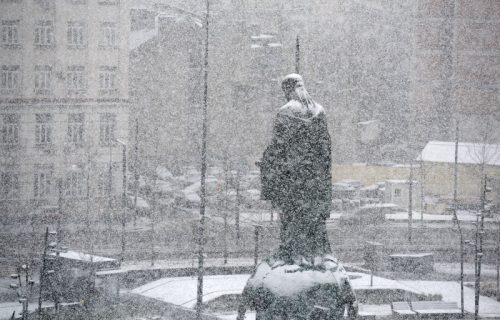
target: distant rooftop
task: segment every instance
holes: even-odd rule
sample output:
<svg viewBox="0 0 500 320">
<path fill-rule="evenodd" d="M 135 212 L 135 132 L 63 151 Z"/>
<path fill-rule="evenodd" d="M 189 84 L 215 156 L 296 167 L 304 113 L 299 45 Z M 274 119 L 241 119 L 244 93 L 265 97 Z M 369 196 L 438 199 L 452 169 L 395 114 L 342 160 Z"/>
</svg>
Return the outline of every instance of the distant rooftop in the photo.
<svg viewBox="0 0 500 320">
<path fill-rule="evenodd" d="M 473 143 L 459 142 L 458 147 L 458 163 L 465 164 L 479 164 L 484 163 L 488 165 L 500 166 L 500 144 L 493 144 Z M 455 142 L 429 141 L 422 151 L 418 159 L 429 162 L 433 162 L 454 163 L 455 159 Z"/>
<path fill-rule="evenodd" d="M 114 262 L 117 260 L 116 259 L 99 256 L 87 254 L 87 253 L 72 251 L 67 251 L 65 252 L 60 252 L 58 255 L 63 258 L 73 260 L 77 260 L 87 262 L 92 262 L 96 263 L 101 262 Z M 52 253 L 51 255 L 56 255 L 56 253 Z"/>
</svg>

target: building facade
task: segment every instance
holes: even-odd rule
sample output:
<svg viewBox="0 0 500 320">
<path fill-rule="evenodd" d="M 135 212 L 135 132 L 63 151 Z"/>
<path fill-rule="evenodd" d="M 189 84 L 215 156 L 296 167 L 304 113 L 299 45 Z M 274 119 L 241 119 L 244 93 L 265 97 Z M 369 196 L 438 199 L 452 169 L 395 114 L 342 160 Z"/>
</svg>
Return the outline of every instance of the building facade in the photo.
<svg viewBox="0 0 500 320">
<path fill-rule="evenodd" d="M 202 30 L 201 16 L 175 6 L 155 4 L 151 2 L 148 7 L 137 4 L 131 5 L 131 32 L 129 45 L 130 53 L 130 97 L 132 114 L 138 125 L 138 146 L 140 157 L 138 165 L 139 174 L 151 175 L 159 164 L 168 166 L 170 170 L 177 171 L 175 165 L 198 166 L 201 126 L 201 111 L 203 88 L 202 81 L 203 77 L 202 66 L 203 61 Z M 134 135 L 135 128 L 131 128 L 132 135 Z"/>
<path fill-rule="evenodd" d="M 500 2 L 495 0 L 419 0 L 414 2 L 413 15 L 414 51 L 412 57 L 413 72 L 411 84 L 410 103 L 414 118 L 413 119 L 416 144 L 421 148 L 428 140 L 453 140 L 455 135 L 455 120 L 459 120 L 460 138 L 463 141 L 486 143 L 497 143 L 500 138 L 499 96 L 500 62 Z"/>
<path fill-rule="evenodd" d="M 35 214 L 64 202 L 69 211 L 79 210 L 84 199 L 93 198 L 111 199 L 112 195 L 121 193 L 122 146 L 116 140 L 126 141 L 128 136 L 128 37 L 130 26 L 127 2 L 119 0 L 1 0 L 0 8 L 0 203 L 5 214 L 11 212 L 16 213 Z"/>
</svg>

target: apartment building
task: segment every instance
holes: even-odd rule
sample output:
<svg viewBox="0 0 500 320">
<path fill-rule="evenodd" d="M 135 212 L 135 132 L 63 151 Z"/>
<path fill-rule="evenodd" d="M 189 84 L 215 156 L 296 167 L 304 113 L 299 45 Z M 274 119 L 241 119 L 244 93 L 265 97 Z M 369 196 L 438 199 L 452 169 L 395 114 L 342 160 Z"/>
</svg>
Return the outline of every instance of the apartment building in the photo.
<svg viewBox="0 0 500 320">
<path fill-rule="evenodd" d="M 125 0 L 0 0 L 0 206 L 5 216 L 11 213 L 37 214 L 64 202 L 67 210 L 78 211 L 87 196 L 93 199 L 109 199 L 122 191 L 122 145 L 116 141 L 126 142 L 128 135 L 128 36 L 130 28 L 128 5 Z"/>
<path fill-rule="evenodd" d="M 500 30 L 500 2 L 495 0 L 420 0 L 414 2 L 414 52 L 412 62 L 414 71 L 411 83 L 410 102 L 415 118 L 416 141 L 422 146 L 429 140 L 453 140 L 455 133 L 455 119 L 460 121 L 460 139 L 463 141 L 489 143 L 497 143 L 500 138 L 499 96 Z"/>
</svg>

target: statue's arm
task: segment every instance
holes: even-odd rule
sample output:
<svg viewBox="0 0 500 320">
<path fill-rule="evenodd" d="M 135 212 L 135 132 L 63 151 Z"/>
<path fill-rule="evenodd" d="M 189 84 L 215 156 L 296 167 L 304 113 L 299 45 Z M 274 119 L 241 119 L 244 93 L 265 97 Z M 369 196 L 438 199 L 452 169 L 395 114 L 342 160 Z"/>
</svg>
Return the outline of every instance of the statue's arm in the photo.
<svg viewBox="0 0 500 320">
<path fill-rule="evenodd" d="M 286 152 L 286 138 L 285 140 L 286 130 L 284 119 L 278 114 L 274 122 L 271 142 L 265 150 L 262 159 L 260 166 L 261 174 L 261 198 L 265 200 L 270 200 L 274 201 L 279 199 L 279 188 L 281 184 L 280 178 L 282 177 L 284 166 L 284 156 Z"/>
<path fill-rule="evenodd" d="M 331 202 L 332 196 L 332 184 L 332 175 L 331 171 L 332 167 L 332 159 L 331 138 L 327 126 L 326 116 L 322 114 L 322 118 L 319 124 L 318 145 L 318 151 L 317 158 L 320 159 L 319 164 L 319 174 L 323 177 L 322 182 L 322 186 L 321 191 L 322 195 L 321 197 L 324 201 Z"/>
</svg>

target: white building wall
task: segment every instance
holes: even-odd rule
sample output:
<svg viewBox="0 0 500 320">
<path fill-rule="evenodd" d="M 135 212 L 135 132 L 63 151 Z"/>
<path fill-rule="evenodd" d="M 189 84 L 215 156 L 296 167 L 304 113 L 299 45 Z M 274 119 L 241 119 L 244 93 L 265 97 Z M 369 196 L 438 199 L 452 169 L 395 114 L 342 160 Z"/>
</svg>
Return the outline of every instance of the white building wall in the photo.
<svg viewBox="0 0 500 320">
<path fill-rule="evenodd" d="M 100 4 L 103 0 L 87 0 L 78 5 L 66 0 L 41 1 L 49 4 L 48 9 L 41 7 L 38 1 L 19 0 L 0 2 L 0 28 L 3 21 L 18 20 L 18 45 L 13 47 L 0 44 L 0 66 L 20 65 L 19 89 L 9 92 L 0 90 L 0 127 L 4 125 L 4 115 L 17 115 L 19 119 L 18 129 L 19 138 L 16 144 L 2 144 L 0 138 L 0 173 L 10 173 L 15 172 L 18 176 L 19 187 L 15 195 L 11 195 L 7 198 L 0 192 L 0 206 L 9 205 L 14 201 L 23 202 L 32 201 L 34 196 L 34 175 L 36 164 L 53 166 L 51 182 L 52 190 L 51 195 L 43 199 L 43 204 L 57 204 L 56 180 L 60 178 L 64 178 L 69 170 L 87 170 L 89 154 L 93 166 L 109 164 L 109 147 L 99 145 L 100 113 L 111 113 L 116 115 L 114 137 L 127 142 L 128 136 L 128 37 L 130 28 L 128 1 L 116 1 L 117 4 Z M 52 142 L 49 147 L 40 148 L 35 142 L 36 113 L 48 113 L 52 115 Z M 80 65 L 85 67 L 87 88 L 86 93 L 75 95 L 68 93 L 66 75 L 70 65 Z M 84 147 L 76 147 L 68 143 L 68 117 L 69 113 L 84 113 Z M 52 92 L 47 95 L 36 95 L 35 90 L 35 65 L 52 65 Z M 54 33 L 54 46 L 42 48 L 35 45 L 35 29 L 37 22 L 43 20 L 52 21 Z M 117 66 L 116 79 L 116 90 L 109 95 L 101 95 L 99 79 L 100 66 Z M 85 27 L 83 48 L 70 48 L 67 39 L 68 21 L 84 21 Z M 116 144 L 111 148 L 113 165 L 113 189 L 116 194 L 121 192 L 122 181 L 121 177 L 122 145 Z M 117 43 L 115 47 L 105 49 L 99 46 L 102 22 L 111 22 L 116 24 Z M 92 175 L 91 180 L 91 190 L 95 190 L 97 175 Z"/>
</svg>

